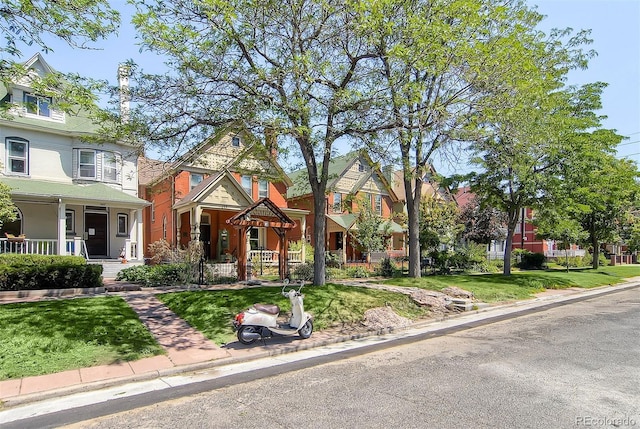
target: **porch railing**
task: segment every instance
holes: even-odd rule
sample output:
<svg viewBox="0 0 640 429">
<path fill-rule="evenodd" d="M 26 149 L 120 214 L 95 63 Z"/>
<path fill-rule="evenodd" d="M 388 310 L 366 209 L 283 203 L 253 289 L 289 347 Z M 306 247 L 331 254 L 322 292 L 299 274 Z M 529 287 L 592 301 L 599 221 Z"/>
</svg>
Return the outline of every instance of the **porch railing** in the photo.
<svg viewBox="0 0 640 429">
<path fill-rule="evenodd" d="M 585 249 L 570 249 L 568 250 L 551 250 L 545 251 L 545 256 L 553 258 L 563 258 L 568 255 L 570 257 L 585 257 Z"/>
<path fill-rule="evenodd" d="M 38 254 L 47 255 L 57 255 L 57 240 L 53 239 L 30 239 L 26 238 L 17 240 L 15 239 L 0 238 L 0 253 Z"/>
<path fill-rule="evenodd" d="M 278 266 L 279 254 L 277 251 L 269 250 L 252 250 L 248 252 L 248 260 L 250 260 L 254 263 L 271 266 Z M 302 251 L 301 250 L 297 251 L 288 251 L 288 258 L 290 263 L 302 263 Z"/>
</svg>

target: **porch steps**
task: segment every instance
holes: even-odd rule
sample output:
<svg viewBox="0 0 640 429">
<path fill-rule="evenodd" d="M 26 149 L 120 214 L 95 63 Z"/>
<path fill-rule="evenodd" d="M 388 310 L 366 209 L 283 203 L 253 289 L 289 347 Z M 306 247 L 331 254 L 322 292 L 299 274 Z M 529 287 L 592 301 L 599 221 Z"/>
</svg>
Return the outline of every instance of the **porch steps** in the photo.
<svg viewBox="0 0 640 429">
<path fill-rule="evenodd" d="M 101 264 L 103 267 L 103 272 L 102 277 L 106 279 L 111 278 L 115 278 L 120 271 L 124 269 L 132 266 L 143 265 L 143 262 L 131 261 L 126 262 L 128 263 L 123 263 L 119 260 L 89 260 L 88 263 L 91 264 Z"/>
</svg>

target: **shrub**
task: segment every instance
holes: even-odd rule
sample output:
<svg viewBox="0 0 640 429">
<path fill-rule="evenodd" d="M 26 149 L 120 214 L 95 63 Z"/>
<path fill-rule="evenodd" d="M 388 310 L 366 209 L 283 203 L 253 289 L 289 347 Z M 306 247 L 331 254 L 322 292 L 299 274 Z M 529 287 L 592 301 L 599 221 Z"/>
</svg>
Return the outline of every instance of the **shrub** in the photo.
<svg viewBox="0 0 640 429">
<path fill-rule="evenodd" d="M 384 257 L 381 261 L 377 270 L 379 275 L 383 277 L 394 277 L 397 270 L 396 264 L 388 257 Z"/>
<path fill-rule="evenodd" d="M 339 268 L 341 265 L 341 261 L 338 255 L 334 254 L 330 252 L 325 252 L 325 264 L 327 268 Z"/>
<path fill-rule="evenodd" d="M 366 268 L 362 266 L 354 266 L 356 267 L 351 267 L 347 268 L 346 272 L 348 277 L 355 278 L 366 278 L 370 276 L 370 271 Z"/>
<path fill-rule="evenodd" d="M 528 270 L 541 269 L 545 268 L 546 256 L 542 253 L 533 253 L 529 252 L 527 253 L 522 253 L 521 261 L 518 265 L 519 268 Z"/>
<path fill-rule="evenodd" d="M 293 280 L 313 281 L 314 275 L 314 264 L 309 262 L 305 262 L 296 266 L 293 271 Z"/>
<path fill-rule="evenodd" d="M 598 262 L 598 266 L 607 266 L 610 264 L 610 260 L 601 252 L 599 254 Z M 583 258 L 583 266 L 592 266 L 593 254 L 587 252 Z"/>
<path fill-rule="evenodd" d="M 146 287 L 172 286 L 184 284 L 192 283 L 195 277 L 193 271 L 193 265 L 185 263 L 177 263 L 173 264 L 143 265 L 125 268 L 118 273 L 116 280 L 136 283 Z"/>
<path fill-rule="evenodd" d="M 461 270 L 468 270 L 481 272 L 485 272 L 489 271 L 486 254 L 486 246 L 479 244 L 472 243 L 470 244 L 464 245 L 457 248 L 454 253 L 450 256 L 449 261 L 450 265 L 455 268 Z"/>
<path fill-rule="evenodd" d="M 42 264 L 24 265 L 0 265 L 0 290 L 25 290 L 50 289 L 91 288 L 103 286 L 101 277 L 103 269 L 102 265 L 92 264 L 84 264 L 68 263 L 66 262 L 46 265 Z"/>
<path fill-rule="evenodd" d="M 0 265 L 24 266 L 61 264 L 66 265 L 86 265 L 87 263 L 85 258 L 81 256 L 40 255 L 36 254 L 23 254 L 7 253 L 5 254 L 0 254 Z"/>
</svg>

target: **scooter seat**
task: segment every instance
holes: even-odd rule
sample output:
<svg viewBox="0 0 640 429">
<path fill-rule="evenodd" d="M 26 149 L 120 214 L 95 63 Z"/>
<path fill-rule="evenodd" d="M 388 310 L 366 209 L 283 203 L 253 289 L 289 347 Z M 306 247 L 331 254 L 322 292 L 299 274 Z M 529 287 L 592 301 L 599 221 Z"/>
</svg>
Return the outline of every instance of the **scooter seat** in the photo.
<svg viewBox="0 0 640 429">
<path fill-rule="evenodd" d="M 266 313 L 275 315 L 279 314 L 280 310 L 280 309 L 278 305 L 268 304 L 254 304 L 254 308 L 259 311 Z"/>
</svg>

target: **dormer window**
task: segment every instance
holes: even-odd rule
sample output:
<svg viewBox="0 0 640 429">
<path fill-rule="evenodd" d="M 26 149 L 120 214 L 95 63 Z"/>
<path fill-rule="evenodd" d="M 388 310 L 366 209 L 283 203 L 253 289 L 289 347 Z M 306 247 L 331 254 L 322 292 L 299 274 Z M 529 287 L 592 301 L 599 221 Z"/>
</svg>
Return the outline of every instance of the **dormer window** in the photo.
<svg viewBox="0 0 640 429">
<path fill-rule="evenodd" d="M 29 93 L 24 93 L 24 100 L 26 108 L 27 113 L 45 117 L 51 117 L 51 111 L 49 107 L 52 102 L 51 97 L 47 97 L 34 95 Z"/>
<path fill-rule="evenodd" d="M 239 136 L 234 136 L 232 139 L 232 146 L 235 147 L 240 147 L 240 141 L 241 141 Z"/>
</svg>

